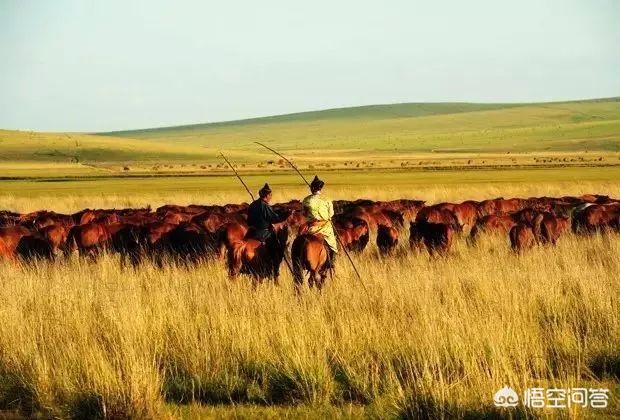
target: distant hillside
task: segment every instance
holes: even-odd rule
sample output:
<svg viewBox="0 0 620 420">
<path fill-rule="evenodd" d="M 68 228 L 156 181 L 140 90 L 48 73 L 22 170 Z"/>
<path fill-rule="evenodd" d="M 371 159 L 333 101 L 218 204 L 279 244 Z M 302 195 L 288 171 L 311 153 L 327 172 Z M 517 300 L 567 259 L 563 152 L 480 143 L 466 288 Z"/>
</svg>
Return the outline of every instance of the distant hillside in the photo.
<svg viewBox="0 0 620 420">
<path fill-rule="evenodd" d="M 565 102 L 525 104 L 420 103 L 370 106 L 335 109 L 219 123 L 108 133 L 101 134 L 180 145 L 191 145 L 211 149 L 233 149 L 241 153 L 261 153 L 252 142 L 261 139 L 301 157 L 314 157 L 319 149 L 323 155 L 420 152 L 429 153 L 446 151 L 462 153 L 525 151 L 578 151 L 591 150 L 620 151 L 620 98 L 603 99 Z"/>
<path fill-rule="evenodd" d="M 519 106 L 523 104 L 483 104 L 454 102 L 456 103 L 414 103 L 392 104 L 372 105 L 321 110 L 229 121 L 144 129 L 96 133 L 100 135 L 108 135 L 137 138 L 143 137 L 151 138 L 159 134 L 164 135 L 171 132 L 188 131 L 202 131 L 224 127 L 268 124 L 272 123 L 301 122 L 341 119 L 374 119 L 405 118 L 458 113 L 498 109 Z"/>
<path fill-rule="evenodd" d="M 224 127 L 230 127 L 250 125 L 258 125 L 274 123 L 319 121 L 339 119 L 382 119 L 419 117 L 448 114 L 452 114 L 501 109 L 517 107 L 532 106 L 608 102 L 620 102 L 620 97 L 576 101 L 539 103 L 478 103 L 456 102 L 434 103 L 408 103 L 371 105 L 330 109 L 286 114 L 237 120 L 208 123 L 202 123 L 187 125 L 96 133 L 100 135 L 111 135 L 120 137 L 145 138 L 153 138 L 160 134 L 164 136 L 168 133 L 177 133 L 181 131 L 202 131 Z"/>
<path fill-rule="evenodd" d="M 172 164 L 210 168 L 220 164 L 219 151 L 224 150 L 237 163 L 254 165 L 265 164 L 274 159 L 273 155 L 256 145 L 255 141 L 265 142 L 308 164 L 326 161 L 363 160 L 367 161 L 409 159 L 403 156 L 423 154 L 441 156 L 447 153 L 465 156 L 480 153 L 541 152 L 582 152 L 587 151 L 620 152 L 620 98 L 598 100 L 534 104 L 484 104 L 448 103 L 380 105 L 319 111 L 220 123 L 98 134 L 58 133 L 0 130 L 0 162 L 115 163 L 122 167 L 128 163 L 145 162 L 144 167 L 152 168 L 162 165 L 170 169 Z"/>
<path fill-rule="evenodd" d="M 198 159 L 202 158 L 207 154 L 205 150 L 197 147 L 189 146 L 175 146 L 171 147 L 165 144 L 141 140 L 74 133 L 47 133 L 27 131 L 7 130 L 0 130 L 0 162 L 13 161 L 48 162 L 71 162 L 75 163 L 94 162 L 107 162 L 177 160 Z"/>
</svg>

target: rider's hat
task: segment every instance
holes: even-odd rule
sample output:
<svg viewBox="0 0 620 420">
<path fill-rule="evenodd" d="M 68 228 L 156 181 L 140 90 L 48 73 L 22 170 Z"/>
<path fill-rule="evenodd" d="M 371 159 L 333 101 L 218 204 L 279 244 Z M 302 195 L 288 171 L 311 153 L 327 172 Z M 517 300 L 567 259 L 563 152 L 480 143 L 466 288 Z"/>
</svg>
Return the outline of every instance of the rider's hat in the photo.
<svg viewBox="0 0 620 420">
<path fill-rule="evenodd" d="M 310 188 L 312 192 L 316 192 L 321 190 L 324 187 L 325 183 L 321 180 L 315 174 L 315 176 L 311 183 L 310 184 Z"/>
<path fill-rule="evenodd" d="M 259 195 L 260 197 L 264 197 L 270 194 L 272 191 L 268 183 L 264 183 L 266 184 L 259 190 Z"/>
</svg>

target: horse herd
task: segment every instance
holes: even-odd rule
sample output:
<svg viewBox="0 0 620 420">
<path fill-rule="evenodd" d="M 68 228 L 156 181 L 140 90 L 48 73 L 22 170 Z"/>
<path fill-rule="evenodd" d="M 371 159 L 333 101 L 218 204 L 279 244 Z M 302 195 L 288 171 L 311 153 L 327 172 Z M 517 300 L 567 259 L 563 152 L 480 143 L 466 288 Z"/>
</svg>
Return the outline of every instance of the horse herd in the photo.
<svg viewBox="0 0 620 420">
<path fill-rule="evenodd" d="M 95 258 L 103 250 L 120 254 L 123 262 L 138 265 L 147 257 L 160 266 L 166 258 L 193 264 L 215 258 L 226 260 L 232 277 L 249 267 L 249 271 L 260 277 L 276 276 L 280 263 L 288 251 L 289 238 L 295 237 L 305 222 L 300 201 L 274 204 L 275 211 L 287 210 L 291 214 L 284 222 L 274 226 L 279 243 L 283 244 L 281 254 L 275 258 L 275 272 L 257 274 L 259 267 L 252 267 L 252 260 L 258 259 L 245 238 L 248 229 L 246 219 L 247 204 L 207 205 L 165 205 L 154 210 L 148 208 L 114 209 L 86 209 L 73 214 L 62 214 L 46 210 L 23 214 L 0 210 L 0 257 L 8 260 L 55 259 L 75 252 Z M 555 244 L 560 236 L 569 231 L 580 234 L 609 230 L 620 231 L 620 200 L 600 195 L 495 199 L 426 205 L 424 201 L 405 199 L 386 201 L 359 200 L 351 201 L 334 201 L 335 215 L 333 222 L 342 246 L 353 252 L 363 252 L 373 234 L 380 254 L 387 255 L 393 253 L 407 226 L 409 243 L 412 249 L 426 249 L 431 255 L 444 254 L 450 251 L 456 235 L 467 235 L 470 242 L 475 242 L 482 232 L 494 232 L 506 236 L 514 250 L 520 252 L 537 244 Z"/>
</svg>

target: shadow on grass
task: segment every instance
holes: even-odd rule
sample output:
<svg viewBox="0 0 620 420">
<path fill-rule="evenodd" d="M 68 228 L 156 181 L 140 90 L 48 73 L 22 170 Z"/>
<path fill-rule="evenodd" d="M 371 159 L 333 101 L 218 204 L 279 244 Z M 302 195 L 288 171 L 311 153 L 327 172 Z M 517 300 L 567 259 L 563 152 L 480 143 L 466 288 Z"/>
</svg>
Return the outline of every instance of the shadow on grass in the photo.
<svg viewBox="0 0 620 420">
<path fill-rule="evenodd" d="M 587 365 L 591 372 L 599 381 L 610 377 L 616 380 L 620 380 L 620 350 L 614 354 L 602 354 L 596 355 L 589 360 Z"/>
<path fill-rule="evenodd" d="M 32 416 L 36 413 L 41 411 L 42 407 L 39 405 L 34 388 L 25 380 L 19 376 L 6 372 L 0 372 L 0 407 L 4 410 L 15 410 L 28 417 Z"/>
<path fill-rule="evenodd" d="M 530 419 L 539 417 L 530 411 L 521 406 L 506 408 L 501 408 L 490 405 L 482 407 L 471 407 L 463 406 L 452 403 L 447 403 L 438 401 L 431 396 L 419 395 L 408 399 L 398 415 L 400 419 L 422 420 L 449 419 L 456 418 L 469 420 L 480 419 Z"/>
</svg>

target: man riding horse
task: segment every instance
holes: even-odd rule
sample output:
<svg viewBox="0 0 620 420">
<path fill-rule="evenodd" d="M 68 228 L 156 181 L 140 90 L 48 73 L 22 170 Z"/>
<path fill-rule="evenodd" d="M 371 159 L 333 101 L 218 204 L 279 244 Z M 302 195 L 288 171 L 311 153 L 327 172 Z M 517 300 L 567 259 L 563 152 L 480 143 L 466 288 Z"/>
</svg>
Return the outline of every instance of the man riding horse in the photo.
<svg viewBox="0 0 620 420">
<path fill-rule="evenodd" d="M 271 245 L 274 241 L 275 236 L 274 234 L 273 225 L 285 221 L 291 213 L 287 211 L 277 212 L 269 205 L 272 199 L 272 191 L 267 183 L 259 190 L 259 198 L 250 204 L 247 211 L 249 229 L 246 237 L 256 239 L 263 243 Z"/>
<path fill-rule="evenodd" d="M 291 213 L 286 210 L 278 213 L 269 204 L 272 198 L 272 191 L 267 183 L 259 191 L 259 198 L 251 203 L 247 211 L 248 231 L 244 239 L 232 245 L 232 249 L 229 253 L 229 268 L 232 278 L 241 271 L 253 275 L 257 281 L 265 277 L 272 277 L 277 280 L 279 273 L 279 267 L 284 255 L 286 243 L 287 230 L 285 227 L 276 232 L 273 225 L 284 222 Z"/>
<path fill-rule="evenodd" d="M 337 241 L 331 220 L 334 215 L 334 209 L 332 201 L 322 196 L 322 190 L 325 183 L 321 180 L 316 175 L 310 184 L 311 194 L 304 198 L 302 205 L 304 214 L 307 220 L 307 224 L 304 230 L 304 233 L 316 235 L 320 235 L 327 245 L 329 252 L 327 263 L 327 268 L 334 268 L 335 258 L 338 252 Z"/>
</svg>

